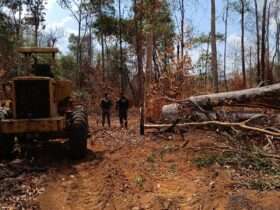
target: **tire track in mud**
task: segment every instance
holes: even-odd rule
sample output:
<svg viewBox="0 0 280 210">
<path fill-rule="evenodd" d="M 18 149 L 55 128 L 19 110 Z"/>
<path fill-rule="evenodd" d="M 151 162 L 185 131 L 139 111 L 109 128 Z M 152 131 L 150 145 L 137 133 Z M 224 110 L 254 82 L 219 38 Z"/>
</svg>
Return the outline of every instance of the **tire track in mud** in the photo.
<svg viewBox="0 0 280 210">
<path fill-rule="evenodd" d="M 41 197 L 40 204 L 42 210 L 56 209 L 61 210 L 158 210 L 166 209 L 168 210 L 221 209 L 230 209 L 226 206 L 233 206 L 234 202 L 241 199 L 232 199 L 232 196 L 240 196 L 242 193 L 250 195 L 243 199 L 246 205 L 250 199 L 250 205 L 262 197 L 265 201 L 264 195 L 269 198 L 270 195 L 273 201 L 278 196 L 271 193 L 259 195 L 245 189 L 239 189 L 236 191 L 231 188 L 232 180 L 231 170 L 215 166 L 211 168 L 198 169 L 190 162 L 197 151 L 187 150 L 186 147 L 200 149 L 215 145 L 219 140 L 216 135 L 210 132 L 193 131 L 187 137 L 190 143 L 186 146 L 180 139 L 162 140 L 155 135 L 151 139 L 148 134 L 144 139 L 137 135 L 137 126 L 128 131 L 115 128 L 109 130 L 99 129 L 94 132 L 95 141 L 90 141 L 88 146 L 89 150 L 89 154 L 86 159 L 76 163 L 68 163 L 61 168 L 58 167 L 53 169 L 48 182 L 49 186 L 46 191 Z M 270 200 L 266 206 L 270 205 Z"/>
<path fill-rule="evenodd" d="M 66 173 L 62 170 L 57 169 L 58 176 L 51 180 L 46 192 L 39 200 L 43 209 L 59 209 L 72 209 L 78 210 L 87 209 L 126 209 L 126 207 L 119 207 L 130 201 L 130 188 L 128 179 L 120 165 L 119 161 L 111 159 L 112 155 L 117 153 L 125 147 L 129 147 L 131 144 L 130 140 L 134 138 L 133 133 L 131 135 L 126 131 L 107 131 L 102 129 L 96 132 L 97 137 L 94 143 L 89 142 L 89 147 L 94 148 L 96 157 L 92 160 L 86 160 L 76 165 L 70 166 Z M 52 195 L 53 194 L 60 195 L 55 198 Z M 99 147 L 96 152 L 96 143 Z M 97 136 L 101 133 L 101 137 Z"/>
</svg>

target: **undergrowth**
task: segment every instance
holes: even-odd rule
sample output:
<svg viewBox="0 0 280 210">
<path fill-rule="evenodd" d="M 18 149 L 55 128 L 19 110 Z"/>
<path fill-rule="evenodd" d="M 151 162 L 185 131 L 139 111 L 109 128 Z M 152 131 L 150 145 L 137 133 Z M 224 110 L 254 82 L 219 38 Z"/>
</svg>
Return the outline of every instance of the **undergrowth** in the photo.
<svg viewBox="0 0 280 210">
<path fill-rule="evenodd" d="M 205 167 L 209 167 L 215 164 L 222 166 L 230 166 L 240 170 L 245 169 L 253 171 L 260 172 L 259 178 L 251 179 L 244 182 L 241 185 L 250 189 L 261 191 L 274 190 L 280 190 L 280 168 L 279 164 L 274 162 L 269 159 L 263 157 L 259 154 L 247 152 L 239 153 L 229 152 L 225 152 L 220 154 L 211 154 L 201 156 L 192 160 L 193 164 L 200 168 Z"/>
<path fill-rule="evenodd" d="M 204 155 L 194 159 L 192 162 L 198 167 L 208 167 L 215 164 L 218 164 L 222 166 L 230 166 L 241 169 L 243 168 L 252 170 L 256 171 L 260 171 L 270 175 L 280 175 L 280 169 L 279 165 L 273 162 L 269 159 L 265 158 L 258 154 L 254 154 L 249 152 L 245 153 L 223 152 L 225 153 L 219 154 Z"/>
<path fill-rule="evenodd" d="M 246 184 L 248 188 L 260 191 L 273 190 L 280 190 L 280 179 L 265 180 L 263 179 L 253 179 L 255 180 L 251 180 Z"/>
</svg>

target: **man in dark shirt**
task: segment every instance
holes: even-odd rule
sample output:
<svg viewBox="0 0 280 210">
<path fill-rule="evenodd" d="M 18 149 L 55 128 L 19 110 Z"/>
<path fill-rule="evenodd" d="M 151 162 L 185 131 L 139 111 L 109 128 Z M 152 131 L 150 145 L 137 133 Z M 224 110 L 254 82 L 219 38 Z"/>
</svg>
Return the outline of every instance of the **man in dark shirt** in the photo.
<svg viewBox="0 0 280 210">
<path fill-rule="evenodd" d="M 128 99 L 123 95 L 123 94 L 122 92 L 119 99 L 116 103 L 116 108 L 119 114 L 120 125 L 122 128 L 124 124 L 125 128 L 127 128 L 128 121 L 127 120 L 127 116 L 129 105 Z"/>
<path fill-rule="evenodd" d="M 104 128 L 106 118 L 107 120 L 108 126 L 111 127 L 111 120 L 110 122 L 111 112 L 112 102 L 107 93 L 106 94 L 105 92 L 104 97 L 101 101 L 100 108 L 101 106 L 102 114 L 102 125 Z"/>
</svg>

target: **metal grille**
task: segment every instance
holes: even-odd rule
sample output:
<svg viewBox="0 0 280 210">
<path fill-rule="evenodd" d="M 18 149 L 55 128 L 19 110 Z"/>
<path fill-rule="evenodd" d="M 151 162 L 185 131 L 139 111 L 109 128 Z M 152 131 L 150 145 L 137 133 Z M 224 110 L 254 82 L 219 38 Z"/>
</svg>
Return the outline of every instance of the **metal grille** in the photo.
<svg viewBox="0 0 280 210">
<path fill-rule="evenodd" d="M 30 119 L 35 118 L 45 118 L 50 116 L 50 103 L 49 84 L 49 80 L 17 80 L 19 81 L 15 81 L 15 85 L 16 107 L 16 112 L 17 118 L 22 118 L 20 119 L 26 118 Z"/>
</svg>

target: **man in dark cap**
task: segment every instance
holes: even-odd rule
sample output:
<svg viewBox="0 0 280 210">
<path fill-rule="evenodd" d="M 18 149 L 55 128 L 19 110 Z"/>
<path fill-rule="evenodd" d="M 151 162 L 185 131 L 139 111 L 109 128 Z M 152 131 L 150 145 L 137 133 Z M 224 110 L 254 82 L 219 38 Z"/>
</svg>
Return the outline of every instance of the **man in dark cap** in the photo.
<svg viewBox="0 0 280 210">
<path fill-rule="evenodd" d="M 101 101 L 100 105 L 102 112 L 102 126 L 104 127 L 106 119 L 107 119 L 108 126 L 111 127 L 111 108 L 113 104 L 112 103 L 112 102 L 107 93 L 106 94 L 105 92 L 104 97 Z"/>
<path fill-rule="evenodd" d="M 120 124 L 121 127 L 125 126 L 126 129 L 128 124 L 127 115 L 129 106 L 129 102 L 127 98 L 125 97 L 123 93 L 121 93 L 120 96 L 119 100 L 116 103 L 116 108 L 119 114 L 119 118 Z"/>
</svg>

